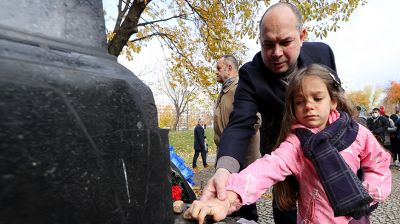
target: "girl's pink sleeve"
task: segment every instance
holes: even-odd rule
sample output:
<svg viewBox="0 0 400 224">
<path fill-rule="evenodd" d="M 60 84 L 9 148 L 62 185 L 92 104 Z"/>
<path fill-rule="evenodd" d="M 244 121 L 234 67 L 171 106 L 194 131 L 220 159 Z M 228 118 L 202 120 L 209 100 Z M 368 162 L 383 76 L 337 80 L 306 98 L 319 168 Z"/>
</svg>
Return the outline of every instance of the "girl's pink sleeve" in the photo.
<svg viewBox="0 0 400 224">
<path fill-rule="evenodd" d="M 391 155 L 381 146 L 373 135 L 369 130 L 364 127 L 360 125 L 360 132 L 362 140 L 361 144 L 365 144 L 364 150 L 360 152 L 361 167 L 365 171 L 363 185 L 368 192 L 370 196 L 374 199 L 373 203 L 377 202 L 382 201 L 388 197 L 391 191 L 392 181 L 392 177 L 390 169 Z"/>
<path fill-rule="evenodd" d="M 250 165 L 239 173 L 233 173 L 228 180 L 227 189 L 235 192 L 240 196 L 243 204 L 249 204 L 253 203 L 270 187 L 274 184 L 285 179 L 289 175 L 297 173 L 299 169 L 300 160 L 299 151 L 299 142 L 297 138 L 292 135 L 274 151 L 269 155 L 267 154 Z"/>
</svg>

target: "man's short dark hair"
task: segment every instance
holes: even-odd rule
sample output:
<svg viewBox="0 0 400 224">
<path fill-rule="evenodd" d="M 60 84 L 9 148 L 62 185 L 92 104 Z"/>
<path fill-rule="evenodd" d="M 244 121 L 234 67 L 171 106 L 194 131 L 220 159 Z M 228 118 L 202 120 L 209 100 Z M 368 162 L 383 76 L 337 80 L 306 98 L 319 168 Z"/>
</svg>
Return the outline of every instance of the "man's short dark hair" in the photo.
<svg viewBox="0 0 400 224">
<path fill-rule="evenodd" d="M 232 55 L 228 54 L 228 55 L 221 56 L 224 58 L 224 61 L 228 61 L 231 62 L 235 69 L 238 70 L 239 66 L 237 59 Z"/>
<path fill-rule="evenodd" d="M 296 28 L 299 30 L 301 30 L 303 26 L 303 18 L 301 13 L 299 9 L 294 4 L 286 2 L 278 2 L 278 3 L 271 5 L 263 14 L 259 23 L 259 31 L 261 34 L 262 21 L 266 14 L 272 9 L 278 6 L 284 6 L 289 7 L 294 14 L 297 20 L 297 23 Z"/>
</svg>

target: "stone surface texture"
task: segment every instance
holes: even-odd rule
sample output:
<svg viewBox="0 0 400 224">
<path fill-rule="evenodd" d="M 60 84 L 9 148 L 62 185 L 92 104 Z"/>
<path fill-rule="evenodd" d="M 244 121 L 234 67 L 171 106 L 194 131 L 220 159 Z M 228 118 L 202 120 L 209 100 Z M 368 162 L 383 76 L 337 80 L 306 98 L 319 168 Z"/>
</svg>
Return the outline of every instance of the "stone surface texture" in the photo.
<svg viewBox="0 0 400 224">
<path fill-rule="evenodd" d="M 59 1 L 41 0 L 0 1 L 0 223 L 173 223 L 168 147 L 160 140 L 160 131 L 157 124 L 157 113 L 151 90 L 132 73 L 117 63 L 116 58 L 106 53 L 102 0 L 63 0 Z"/>
</svg>

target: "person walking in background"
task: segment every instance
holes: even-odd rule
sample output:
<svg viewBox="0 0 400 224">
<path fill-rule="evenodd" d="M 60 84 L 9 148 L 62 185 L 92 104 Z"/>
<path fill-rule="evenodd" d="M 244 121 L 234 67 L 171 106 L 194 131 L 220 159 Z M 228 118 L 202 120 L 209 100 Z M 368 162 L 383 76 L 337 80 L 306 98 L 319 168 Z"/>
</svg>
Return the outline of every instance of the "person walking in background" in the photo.
<svg viewBox="0 0 400 224">
<path fill-rule="evenodd" d="M 367 118 L 365 114 L 366 110 L 364 107 L 360 106 L 356 106 L 356 115 L 355 117 L 357 121 L 358 122 L 364 126 L 367 127 Z"/>
<path fill-rule="evenodd" d="M 396 112 L 397 118 L 395 124 L 395 125 L 397 128 L 396 134 L 397 150 L 397 158 L 400 162 L 400 105 L 397 105 L 396 108 Z M 400 171 L 400 168 L 399 169 Z"/>
<path fill-rule="evenodd" d="M 239 80 L 234 99 L 234 107 L 229 119 L 228 125 L 224 130 L 220 140 L 217 165 L 215 174 L 209 180 L 203 190 L 201 200 L 205 200 L 217 197 L 222 200 L 226 199 L 225 187 L 230 173 L 237 173 L 242 169 L 250 141 L 255 132 L 254 126 L 257 122 L 257 111 L 261 114 L 262 122 L 260 130 L 260 150 L 261 154 L 271 153 L 281 127 L 284 105 L 284 96 L 292 75 L 297 70 L 313 63 L 323 64 L 336 71 L 336 67 L 333 52 L 328 45 L 318 42 L 304 42 L 307 36 L 307 31 L 303 24 L 303 20 L 299 10 L 294 4 L 279 2 L 269 7 L 261 18 L 259 26 L 259 38 L 261 49 L 254 57 L 252 61 L 245 64 L 239 70 Z M 273 214 L 275 223 L 291 224 L 296 222 L 296 210 L 281 212 L 273 202 Z M 285 182 L 274 186 L 273 201 L 282 196 L 275 194 L 275 190 L 288 183 L 293 178 L 287 178 Z M 259 216 L 254 216 L 252 220 L 257 221 Z"/>
<path fill-rule="evenodd" d="M 205 148 L 206 158 L 205 160 L 207 161 L 208 153 L 209 149 L 208 140 L 206 135 L 204 135 L 204 144 Z M 205 128 L 205 125 L 204 126 Z"/>
<path fill-rule="evenodd" d="M 393 139 L 394 135 L 396 134 L 397 128 L 395 125 L 395 123 L 388 115 L 384 115 L 384 117 L 386 117 L 389 122 L 389 128 L 388 126 L 387 131 L 385 137 L 384 146 L 392 152 L 393 152 L 394 148 L 393 149 L 394 144 Z"/>
<path fill-rule="evenodd" d="M 382 104 L 379 108 L 379 112 L 381 116 L 385 116 L 386 115 L 385 108 Z"/>
<path fill-rule="evenodd" d="M 390 116 L 389 118 L 393 121 L 395 128 L 396 128 L 394 132 L 390 133 L 391 149 L 393 161 L 393 164 L 391 165 L 400 166 L 400 138 L 399 134 L 400 124 L 400 110 L 399 105 L 396 105 L 395 108 L 395 113 Z M 399 135 L 399 139 L 398 137 Z"/>
<path fill-rule="evenodd" d="M 195 153 L 194 153 L 192 166 L 193 168 L 197 168 L 197 161 L 199 154 L 201 154 L 203 165 L 205 168 L 209 166 L 208 165 L 206 161 L 206 155 L 204 139 L 205 139 L 204 130 L 202 126 L 204 122 L 202 119 L 198 119 L 198 124 L 195 126 L 194 131 L 194 146 Z"/>
<path fill-rule="evenodd" d="M 396 122 L 400 117 L 400 105 L 396 105 L 395 108 L 395 113 L 391 115 L 390 114 L 390 119 L 392 119 L 395 124 Z"/>
<path fill-rule="evenodd" d="M 214 142 L 217 147 L 217 155 L 219 147 L 220 138 L 229 121 L 229 117 L 233 109 L 234 96 L 239 80 L 238 70 L 239 66 L 237 59 L 232 55 L 225 55 L 218 59 L 216 67 L 216 76 L 217 82 L 223 84 L 215 106 L 214 115 Z M 261 157 L 260 148 L 260 136 L 259 129 L 261 122 L 261 118 L 259 113 L 257 113 L 258 120 L 254 126 L 255 134 L 251 138 L 250 142 L 244 162 L 243 167 L 246 167 L 257 159 Z M 256 204 L 245 206 L 242 207 L 238 214 L 235 215 L 249 219 L 257 215 L 257 209 Z M 251 213 L 251 216 L 247 215 Z"/>
<path fill-rule="evenodd" d="M 369 130 L 371 130 L 374 135 L 382 145 L 384 145 L 385 135 L 387 134 L 387 130 L 389 126 L 389 119 L 384 116 L 382 116 L 379 108 L 373 108 L 371 116 L 367 120 L 367 126 Z"/>
<path fill-rule="evenodd" d="M 337 224 L 370 223 L 368 217 L 373 209 L 390 195 L 391 187 L 390 155 L 381 145 L 367 128 L 352 120 L 353 108 L 347 101 L 340 83 L 327 68 L 319 65 L 311 65 L 300 70 L 292 79 L 287 90 L 285 101 L 285 112 L 281 130 L 277 143 L 278 147 L 271 153 L 253 163 L 239 173 L 234 173 L 229 176 L 227 187 L 228 193 L 227 199 L 221 200 L 215 198 L 205 201 L 194 201 L 189 209 L 185 212 L 184 217 L 196 219 L 202 224 L 206 215 L 210 215 L 217 221 L 221 220 L 244 204 L 254 203 L 271 186 L 291 175 L 296 177 L 297 185 L 286 186 L 286 191 L 293 193 L 286 198 L 280 197 L 277 201 L 278 206 L 283 209 L 290 209 L 298 204 L 297 223 L 333 223 Z M 356 177 L 357 169 L 362 169 L 364 173 L 362 178 Z"/>
<path fill-rule="evenodd" d="M 389 124 L 385 133 L 385 135 L 383 141 L 384 147 L 392 151 L 392 144 L 390 135 L 395 132 L 396 132 L 396 128 L 392 119 L 391 120 L 387 114 L 386 116 L 385 108 L 382 104 L 379 109 L 380 116 L 382 116 L 386 118 L 389 123 Z"/>
</svg>

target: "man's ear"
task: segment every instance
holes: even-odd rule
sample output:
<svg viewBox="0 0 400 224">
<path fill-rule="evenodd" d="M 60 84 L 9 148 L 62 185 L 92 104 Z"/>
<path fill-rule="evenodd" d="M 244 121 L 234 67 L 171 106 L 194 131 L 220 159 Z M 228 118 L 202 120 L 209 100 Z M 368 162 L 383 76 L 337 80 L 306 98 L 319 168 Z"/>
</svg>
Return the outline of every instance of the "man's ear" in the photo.
<svg viewBox="0 0 400 224">
<path fill-rule="evenodd" d="M 300 40 L 302 43 L 306 40 L 308 33 L 306 28 L 302 28 L 302 30 L 300 32 Z"/>
</svg>

